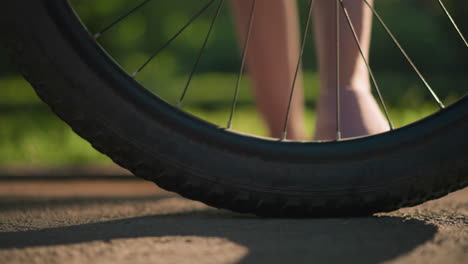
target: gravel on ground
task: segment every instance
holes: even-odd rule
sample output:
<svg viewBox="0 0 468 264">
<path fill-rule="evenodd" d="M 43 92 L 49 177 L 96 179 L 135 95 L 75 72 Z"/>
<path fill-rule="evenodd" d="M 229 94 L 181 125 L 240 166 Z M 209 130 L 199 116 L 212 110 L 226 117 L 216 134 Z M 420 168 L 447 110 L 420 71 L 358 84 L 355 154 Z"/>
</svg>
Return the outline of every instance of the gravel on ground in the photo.
<svg viewBox="0 0 468 264">
<path fill-rule="evenodd" d="M 0 263 L 39 263 L 109 263 L 113 264 L 130 263 L 217 263 L 413 263 L 468 263 L 468 188 L 422 205 L 389 213 L 377 214 L 371 217 L 350 218 L 296 219 L 271 219 L 239 214 L 211 208 L 201 203 L 188 200 L 158 188 L 153 184 L 138 180 L 105 180 L 0 181 Z"/>
</svg>

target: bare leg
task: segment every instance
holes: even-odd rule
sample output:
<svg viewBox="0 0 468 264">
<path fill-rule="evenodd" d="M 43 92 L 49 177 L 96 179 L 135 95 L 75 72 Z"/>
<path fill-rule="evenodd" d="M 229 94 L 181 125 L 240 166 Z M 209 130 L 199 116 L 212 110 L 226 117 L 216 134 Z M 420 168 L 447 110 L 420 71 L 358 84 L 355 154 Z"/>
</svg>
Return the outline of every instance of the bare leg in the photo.
<svg viewBox="0 0 468 264">
<path fill-rule="evenodd" d="M 297 8 L 294 0 L 257 0 L 254 22 L 248 48 L 247 59 L 248 70 L 252 78 L 257 106 L 268 126 L 272 137 L 280 137 L 282 133 L 291 87 L 299 54 L 299 32 Z M 305 140 L 302 79 L 300 74 L 296 86 L 291 110 L 289 124 L 287 128 L 288 139 Z M 235 18 L 239 39 L 244 39 L 247 30 L 252 0 L 231 0 L 233 11 Z"/>
<path fill-rule="evenodd" d="M 368 73 L 343 12 L 340 15 L 341 47 L 340 66 L 341 122 L 342 134 L 343 138 L 379 133 L 390 129 L 371 93 Z M 317 118 L 315 139 L 326 140 L 332 140 L 336 138 L 336 33 L 336 5 L 335 0 L 317 0 L 314 12 L 315 26 L 315 36 L 319 60 L 320 94 L 317 110 Z M 365 5 L 362 0 L 344 0 L 366 57 L 369 51 L 372 19 L 372 13 Z"/>
</svg>

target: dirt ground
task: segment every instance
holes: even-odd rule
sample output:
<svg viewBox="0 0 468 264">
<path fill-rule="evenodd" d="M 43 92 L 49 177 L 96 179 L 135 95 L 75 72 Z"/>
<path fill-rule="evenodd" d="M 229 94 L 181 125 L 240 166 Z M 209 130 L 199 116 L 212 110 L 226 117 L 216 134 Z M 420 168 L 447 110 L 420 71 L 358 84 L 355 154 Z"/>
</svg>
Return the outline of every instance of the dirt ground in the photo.
<svg viewBox="0 0 468 264">
<path fill-rule="evenodd" d="M 110 263 L 114 264 L 129 263 L 348 263 L 468 263 L 468 188 L 438 200 L 429 202 L 419 206 L 363 218 L 298 219 L 263 219 L 214 209 L 200 203 L 187 200 L 159 189 L 152 184 L 137 180 L 81 180 L 27 181 L 0 181 L 0 263 Z"/>
</svg>

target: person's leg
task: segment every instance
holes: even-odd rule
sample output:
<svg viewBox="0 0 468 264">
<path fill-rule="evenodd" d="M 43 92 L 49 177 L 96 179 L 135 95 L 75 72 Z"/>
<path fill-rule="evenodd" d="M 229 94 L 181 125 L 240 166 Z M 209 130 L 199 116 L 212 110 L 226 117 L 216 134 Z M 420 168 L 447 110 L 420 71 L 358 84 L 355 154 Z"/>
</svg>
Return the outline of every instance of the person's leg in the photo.
<svg viewBox="0 0 468 264">
<path fill-rule="evenodd" d="M 340 58 L 340 74 L 341 126 L 343 138 L 379 133 L 390 129 L 386 121 L 370 91 L 371 87 L 366 66 L 360 54 L 344 14 L 340 7 L 340 37 L 341 41 Z M 316 130 L 315 139 L 324 140 L 331 140 L 336 139 L 336 21 L 336 0 L 317 0 L 314 12 L 315 36 L 319 63 L 320 95 L 318 100 Z M 368 56 L 371 35 L 372 13 L 365 5 L 362 0 L 344 0 L 366 57 Z"/>
<path fill-rule="evenodd" d="M 257 0 L 255 15 L 247 56 L 247 68 L 253 83 L 257 107 L 268 125 L 271 136 L 279 138 L 282 133 L 292 83 L 299 54 L 299 31 L 296 1 L 290 0 Z M 302 80 L 301 73 L 297 81 L 290 115 L 289 124 L 287 128 L 288 139 L 305 140 Z M 231 2 L 241 46 L 246 35 L 252 2 L 252 0 L 231 0 Z"/>
</svg>

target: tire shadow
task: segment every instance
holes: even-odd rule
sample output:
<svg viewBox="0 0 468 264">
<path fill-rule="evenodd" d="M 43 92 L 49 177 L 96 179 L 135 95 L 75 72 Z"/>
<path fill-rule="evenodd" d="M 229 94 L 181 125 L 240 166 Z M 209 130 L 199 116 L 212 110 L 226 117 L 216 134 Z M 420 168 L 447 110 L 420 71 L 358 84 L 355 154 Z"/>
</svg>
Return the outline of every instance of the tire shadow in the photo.
<svg viewBox="0 0 468 264">
<path fill-rule="evenodd" d="M 333 218 L 311 219 L 279 219 L 259 218 L 209 208 L 196 211 L 172 213 L 164 215 L 151 215 L 61 227 L 47 228 L 35 230 L 0 233 L 0 249 L 24 248 L 46 246 L 66 245 L 96 241 L 109 241 L 115 239 L 150 237 L 175 236 L 220 237 L 248 248 L 248 253 L 239 263 L 374 263 L 386 261 L 408 253 L 425 242 L 432 240 L 437 231 L 436 227 L 417 220 L 407 220 L 396 217 Z M 168 197 L 142 197 L 128 200 L 162 201 Z M 4 201 L 2 208 L 13 209 L 13 204 Z M 78 199 L 74 202 L 81 204 L 93 201 L 89 198 L 82 200 Z M 69 199 L 63 199 L 64 205 L 69 206 L 75 203 Z M 40 201 L 34 201 L 30 208 L 40 208 Z M 60 200 L 51 203 L 58 207 Z M 127 198 L 113 200 L 119 203 Z M 106 199 L 105 203 L 112 203 L 112 199 Z"/>
</svg>

